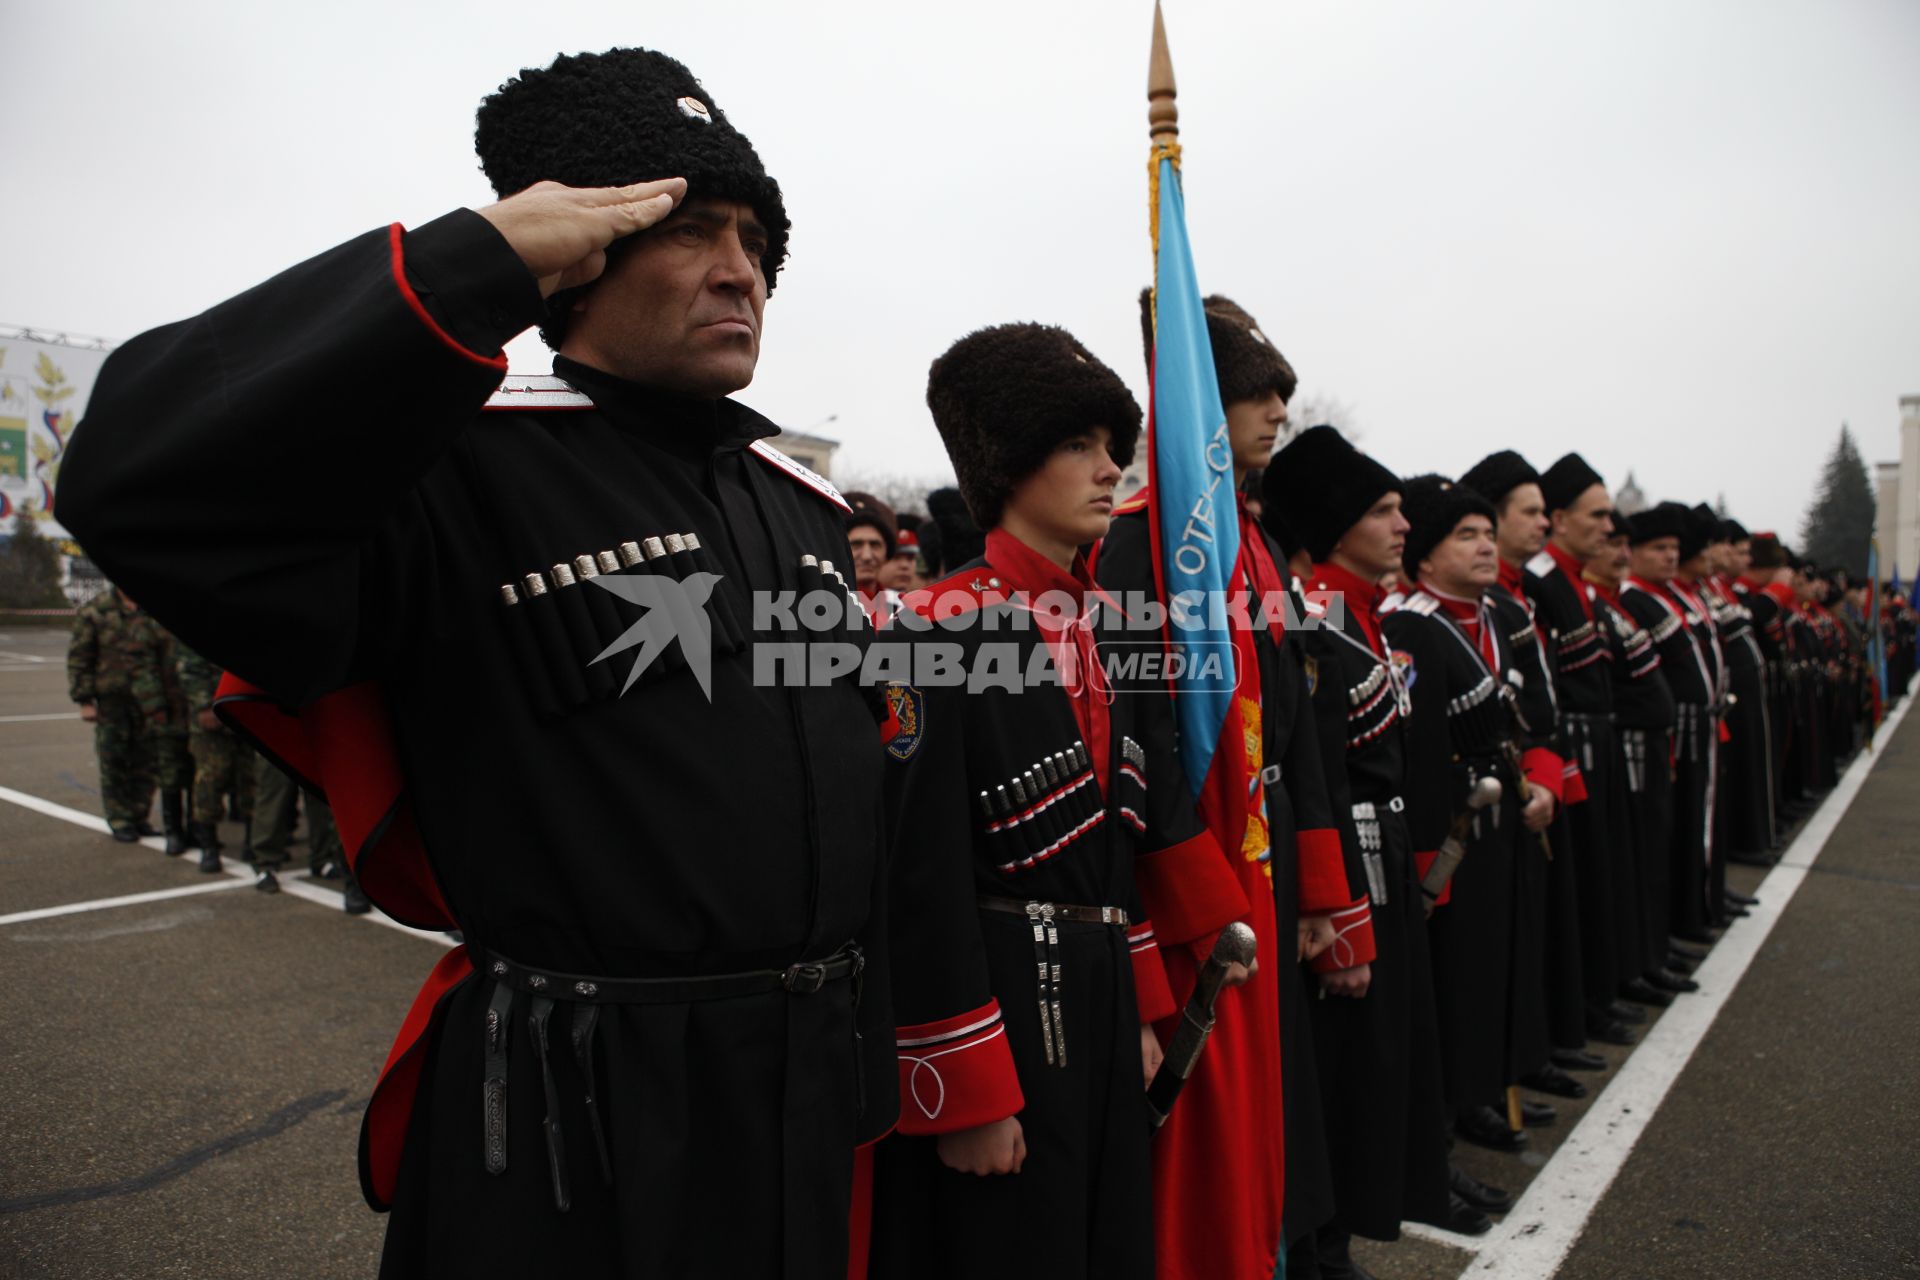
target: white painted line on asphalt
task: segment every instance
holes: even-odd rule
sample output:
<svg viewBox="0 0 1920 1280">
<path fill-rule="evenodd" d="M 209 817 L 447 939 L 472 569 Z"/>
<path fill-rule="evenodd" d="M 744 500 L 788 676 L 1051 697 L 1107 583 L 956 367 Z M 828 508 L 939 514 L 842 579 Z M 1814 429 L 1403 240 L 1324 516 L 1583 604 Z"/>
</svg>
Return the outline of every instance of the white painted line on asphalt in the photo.
<svg viewBox="0 0 1920 1280">
<path fill-rule="evenodd" d="M 227 879 L 171 889 L 146 892 L 90 901 L 36 909 L 0 916 L 0 926 L 8 925 L 125 906 L 135 905 L 244 887 L 244 882 Z"/>
<path fill-rule="evenodd" d="M 0 716 L 0 723 L 16 723 L 42 721 L 67 720 L 80 721 L 77 709 L 64 712 Z"/>
<path fill-rule="evenodd" d="M 0 650 L 0 658 L 21 662 L 37 664 L 50 664 L 56 660 L 51 657 L 11 651 Z"/>
<path fill-rule="evenodd" d="M 1571 1133 L 1530 1184 L 1514 1209 L 1485 1236 L 1474 1238 L 1431 1229 L 1409 1232 L 1475 1253 L 1475 1258 L 1460 1275 L 1478 1280 L 1544 1280 L 1556 1273 L 1643 1133 L 1793 897 L 1880 757 L 1876 751 L 1862 751 L 1757 889 L 1761 903 L 1750 908 L 1751 918 L 1735 922 L 1693 974 L 1701 991 L 1678 998 L 1657 1020 Z M 1910 697 L 1891 713 L 1876 736 L 1874 745 L 1885 746 L 1915 700 Z"/>
<path fill-rule="evenodd" d="M 0 786 L 0 800 L 94 831 L 109 833 L 111 828 L 103 818 L 67 807 L 17 790 Z M 340 894 L 287 876 L 278 877 L 283 894 L 339 911 L 342 903 Z M 448 948 L 455 944 L 444 933 L 417 929 L 394 920 L 377 908 L 354 919 L 381 925 Z M 223 858 L 223 872 L 235 886 L 254 883 L 258 875 L 254 868 L 233 858 Z M 138 845 L 164 853 L 164 841 L 157 836 L 141 839 Z M 102 905 L 119 905 L 113 900 L 104 900 Z M 12 917 L 0 918 L 0 923 L 7 923 Z"/>
</svg>

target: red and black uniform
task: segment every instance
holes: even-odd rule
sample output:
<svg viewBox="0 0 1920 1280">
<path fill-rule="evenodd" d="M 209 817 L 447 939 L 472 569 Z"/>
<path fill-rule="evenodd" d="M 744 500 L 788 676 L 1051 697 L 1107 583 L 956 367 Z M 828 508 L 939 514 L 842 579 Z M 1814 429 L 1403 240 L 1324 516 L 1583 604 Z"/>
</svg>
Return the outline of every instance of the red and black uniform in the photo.
<svg viewBox="0 0 1920 1280">
<path fill-rule="evenodd" d="M 1622 603 L 1617 589 L 1596 582 L 1592 587 L 1596 615 L 1613 656 L 1614 690 L 1619 761 L 1627 793 L 1627 830 L 1636 870 L 1642 924 L 1640 960 L 1643 974 L 1656 975 L 1665 968 L 1671 931 L 1672 736 L 1675 718 L 1674 699 L 1661 668 L 1661 658 L 1649 633 Z"/>
<path fill-rule="evenodd" d="M 1721 576 L 1710 576 L 1699 583 L 1700 593 L 1714 621 L 1726 663 L 1727 687 L 1725 722 L 1728 734 L 1723 753 L 1725 783 L 1719 792 L 1723 814 L 1724 854 L 1730 859 L 1754 863 L 1770 863 L 1774 823 L 1772 807 L 1772 747 L 1768 708 L 1767 665 L 1754 617 L 1739 594 Z"/>
<path fill-rule="evenodd" d="M 1579 769 L 1581 795 L 1568 794 L 1571 839 L 1555 848 L 1555 858 L 1570 861 L 1577 887 L 1583 990 L 1589 1018 L 1596 1018 L 1613 1001 L 1622 983 L 1638 973 L 1638 966 L 1622 963 L 1630 937 L 1622 921 L 1627 912 L 1615 899 L 1613 859 L 1620 857 L 1612 829 L 1615 818 L 1612 770 L 1614 757 L 1611 655 L 1596 627 L 1579 560 L 1552 544 L 1526 565 L 1525 589 L 1545 633 L 1553 662 L 1560 714 L 1562 755 Z"/>
<path fill-rule="evenodd" d="M 1316 564 L 1307 595 L 1343 606 L 1305 636 L 1322 757 L 1336 815 L 1341 815 L 1356 906 L 1341 921 L 1337 946 L 1315 963 L 1321 971 L 1372 962 L 1371 988 L 1362 1000 L 1330 997 L 1313 1002 L 1315 1045 L 1319 1055 L 1339 1229 L 1375 1239 L 1396 1239 L 1401 1221 L 1445 1222 L 1448 1207 L 1447 1136 L 1430 955 L 1416 865 L 1415 849 L 1405 820 L 1407 768 L 1404 740 L 1408 693 L 1379 631 L 1379 589 L 1333 563 Z"/>
<path fill-rule="evenodd" d="M 1791 710 L 1788 673 L 1789 659 L 1782 604 L 1770 587 L 1750 577 L 1740 577 L 1731 586 L 1736 597 L 1747 610 L 1752 621 L 1752 633 L 1763 657 L 1764 695 L 1768 733 L 1768 797 L 1772 839 L 1776 841 L 1784 834 L 1787 820 L 1782 810 L 1786 800 L 1787 748 Z"/>
<path fill-rule="evenodd" d="M 1516 870 L 1524 832 L 1520 819 L 1522 781 L 1508 753 L 1514 746 L 1513 655 L 1487 601 L 1460 599 L 1420 582 L 1406 595 L 1388 603 L 1381 626 L 1408 689 L 1406 817 L 1419 876 L 1425 876 L 1479 777 L 1495 777 L 1502 786 L 1500 801 L 1477 812 L 1461 842 L 1465 856 L 1439 894 L 1428 924 L 1446 1100 L 1454 1115 L 1495 1103 L 1509 1084 L 1515 1009 L 1509 995 L 1515 976 L 1511 969 L 1518 894 Z"/>
<path fill-rule="evenodd" d="M 483 217 L 462 210 L 408 233 L 397 225 L 357 237 L 197 317 L 132 339 L 106 363 L 62 477 L 61 516 L 97 560 L 197 649 L 262 692 L 228 707 L 328 793 L 366 893 L 396 917 L 467 938 L 436 970 L 401 1034 L 362 1133 L 362 1180 L 370 1202 L 391 1209 L 383 1275 L 699 1274 L 721 1246 L 733 1271 L 753 1275 L 843 1276 L 854 1148 L 893 1124 L 896 1104 L 880 921 L 881 752 L 868 699 L 845 680 L 798 688 L 755 679 L 750 593 L 800 590 L 803 555 L 845 562 L 844 503 L 763 444 L 776 427 L 738 402 L 673 397 L 562 359 L 562 383 L 522 384 L 501 394 L 504 341 L 544 316 L 544 301 L 517 254 Z M 712 667 L 704 689 L 685 654 L 700 608 L 624 697 L 625 657 L 589 664 L 634 619 L 561 567 L 652 538 L 697 533 Z M 189 511 L 167 495 L 218 493 Z M 670 564 L 618 570 L 691 578 Z M 867 956 L 857 981 L 849 943 Z"/>
<path fill-rule="evenodd" d="M 1294 960 L 1299 917 L 1349 912 L 1353 906 L 1317 737 L 1305 712 L 1311 693 L 1302 638 L 1260 607 L 1290 597 L 1294 618 L 1310 617 L 1310 607 L 1283 575 L 1284 556 L 1242 506 L 1236 585 L 1247 594 L 1253 627 L 1235 646 L 1252 661 L 1238 664 L 1237 713 L 1242 732 L 1221 748 L 1241 747 L 1248 800 L 1240 847 L 1222 852 L 1247 902 L 1244 918 L 1255 930 L 1261 964 L 1250 983 L 1222 994 L 1215 1031 L 1176 1110 L 1155 1142 L 1156 1209 L 1161 1277 L 1233 1275 L 1271 1268 L 1281 1232 L 1296 1240 L 1329 1219 L 1334 1209 L 1307 989 L 1308 976 Z M 1149 492 L 1143 490 L 1122 507 L 1100 549 L 1096 570 L 1104 587 L 1117 594 L 1158 600 L 1150 545 Z M 1167 956 L 1177 998 L 1190 992 L 1196 973 L 1196 948 Z"/>
<path fill-rule="evenodd" d="M 1650 637 L 1676 708 L 1672 748 L 1673 768 L 1670 922 L 1673 936 L 1695 941 L 1711 938 L 1703 932 L 1713 917 L 1708 897 L 1713 833 L 1713 789 L 1718 748 L 1718 675 L 1706 613 L 1667 585 L 1657 585 L 1632 576 L 1621 590 L 1621 604 Z"/>
<path fill-rule="evenodd" d="M 1523 765 L 1528 781 L 1544 787 L 1555 797 L 1555 814 L 1542 839 L 1523 838 L 1516 862 L 1516 912 L 1514 961 L 1516 1013 L 1511 1080 L 1539 1070 L 1554 1048 L 1578 1050 L 1586 1043 L 1585 1001 L 1581 978 L 1579 899 L 1571 856 L 1550 857 L 1548 851 L 1571 847 L 1568 805 L 1584 790 L 1576 768 L 1559 753 L 1559 710 L 1550 650 L 1525 591 L 1523 569 L 1501 560 L 1498 583 L 1486 592 L 1495 622 L 1507 639 L 1514 660 L 1511 672 Z"/>
<path fill-rule="evenodd" d="M 1215 934 L 1243 910 L 1231 871 L 1199 821 L 1176 755 L 1167 700 L 1114 689 L 1100 667 L 1094 644 L 1122 623 L 1116 605 L 1094 585 L 1083 558 L 1068 573 L 1000 529 L 988 535 L 986 557 L 907 600 L 925 625 L 901 617 L 885 636 L 924 664 L 942 647 L 958 672 L 1000 672 L 994 682 L 900 684 L 893 693 L 901 731 L 887 745 L 894 987 L 901 1110 L 899 1133 L 876 1149 L 872 1275 L 886 1277 L 1035 1275 L 1149 1277 L 1155 1273 L 1147 1113 L 1139 1028 L 1176 1011 L 1147 907 L 1182 942 Z M 1018 1115 L 1028 1151 L 1021 1173 L 983 1178 L 949 1169 L 937 1158 L 936 1137 Z M 1061 592 L 1078 606 L 1077 622 L 1031 607 L 1046 592 Z"/>
</svg>

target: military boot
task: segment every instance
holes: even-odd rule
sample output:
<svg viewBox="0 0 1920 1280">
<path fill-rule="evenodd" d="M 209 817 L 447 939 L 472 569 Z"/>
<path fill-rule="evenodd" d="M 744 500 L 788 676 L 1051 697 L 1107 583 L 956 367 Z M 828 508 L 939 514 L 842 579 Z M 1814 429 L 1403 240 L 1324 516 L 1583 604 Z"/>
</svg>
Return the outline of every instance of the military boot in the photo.
<svg viewBox="0 0 1920 1280">
<path fill-rule="evenodd" d="M 161 793 L 161 803 L 165 840 L 164 853 L 169 857 L 181 855 L 188 846 L 184 829 L 183 806 L 183 795 L 179 790 L 169 789 Z"/>
<path fill-rule="evenodd" d="M 237 857 L 244 863 L 250 865 L 254 864 L 256 860 L 256 855 L 251 843 L 251 822 L 250 818 L 242 822 L 242 836 Z"/>
<path fill-rule="evenodd" d="M 217 873 L 223 869 L 220 854 L 221 846 L 219 842 L 216 828 L 211 823 L 199 823 L 192 826 L 192 842 L 202 850 L 198 865 L 200 871 L 208 873 Z"/>
</svg>

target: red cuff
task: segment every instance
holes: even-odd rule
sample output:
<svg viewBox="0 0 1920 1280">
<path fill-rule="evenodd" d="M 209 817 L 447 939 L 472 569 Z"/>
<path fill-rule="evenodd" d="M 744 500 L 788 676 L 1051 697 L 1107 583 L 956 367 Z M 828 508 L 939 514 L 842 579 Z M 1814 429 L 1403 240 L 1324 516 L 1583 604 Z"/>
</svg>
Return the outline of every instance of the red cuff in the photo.
<svg viewBox="0 0 1920 1280">
<path fill-rule="evenodd" d="M 1315 973 L 1329 973 L 1371 963 L 1376 957 L 1369 899 L 1361 898 L 1333 914 L 1332 921 L 1335 931 L 1335 942 L 1310 963 Z"/>
<path fill-rule="evenodd" d="M 1327 915 L 1348 905 L 1348 893 L 1341 841 L 1336 828 L 1302 830 L 1296 834 L 1297 872 L 1300 915 Z"/>
<path fill-rule="evenodd" d="M 1433 852 L 1417 852 L 1413 855 L 1416 869 L 1416 879 L 1424 884 L 1425 878 L 1438 856 L 1437 850 Z M 1452 877 L 1447 882 L 1434 902 L 1436 906 L 1450 903 Z"/>
<path fill-rule="evenodd" d="M 1722 719 L 1719 723 L 1718 730 L 1718 742 L 1724 745 L 1731 741 L 1733 736 L 1726 720 Z"/>
<path fill-rule="evenodd" d="M 1217 931 L 1249 914 L 1249 905 L 1238 880 L 1210 832 L 1203 831 L 1187 840 L 1136 858 L 1135 877 L 1142 901 L 1156 923 L 1162 943 L 1184 943 Z"/>
<path fill-rule="evenodd" d="M 1522 770 L 1527 780 L 1543 787 L 1553 795 L 1557 804 L 1564 800 L 1565 763 L 1555 752 L 1543 747 L 1535 747 L 1522 754 Z M 1525 804 L 1528 798 L 1523 796 L 1520 803 Z"/>
<path fill-rule="evenodd" d="M 1580 804 L 1588 800 L 1589 794 L 1583 775 L 1576 763 L 1569 761 L 1564 766 L 1563 798 L 1566 805 L 1570 806 Z"/>
<path fill-rule="evenodd" d="M 1129 929 L 1128 938 L 1134 977 L 1139 1020 L 1144 1026 L 1172 1016 L 1178 1009 L 1170 987 L 1152 922 L 1140 920 Z"/>
<path fill-rule="evenodd" d="M 896 1034 L 901 1104 L 899 1131 L 911 1135 L 928 1135 L 960 1131 L 1010 1117 L 1025 1106 L 997 1000 L 985 1006 L 938 1022 L 899 1027 Z"/>
<path fill-rule="evenodd" d="M 459 342 L 438 323 L 420 300 L 406 278 L 404 252 L 404 230 L 400 223 L 392 223 L 389 228 L 392 274 L 396 285 L 408 307 L 431 333 L 444 345 L 461 356 L 477 364 L 506 373 L 508 369 L 508 360 L 504 352 L 491 357 L 471 351 Z"/>
</svg>

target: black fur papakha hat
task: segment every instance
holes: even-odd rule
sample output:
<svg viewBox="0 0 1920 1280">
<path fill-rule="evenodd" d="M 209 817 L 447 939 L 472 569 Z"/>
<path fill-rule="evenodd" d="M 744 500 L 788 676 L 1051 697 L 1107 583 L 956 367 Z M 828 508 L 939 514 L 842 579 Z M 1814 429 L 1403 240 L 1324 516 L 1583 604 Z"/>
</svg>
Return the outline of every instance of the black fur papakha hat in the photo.
<svg viewBox="0 0 1920 1280">
<path fill-rule="evenodd" d="M 1400 478 L 1370 457 L 1358 451 L 1333 426 L 1318 425 L 1301 432 L 1274 456 L 1263 479 L 1265 506 L 1292 528 L 1315 563 L 1325 560 L 1341 537 L 1387 492 L 1404 492 Z"/>
<path fill-rule="evenodd" d="M 1684 510 L 1682 531 L 1680 535 L 1680 557 L 1683 562 L 1701 553 L 1712 543 L 1719 540 L 1719 518 L 1706 504 L 1699 504 Z"/>
<path fill-rule="evenodd" d="M 1243 399 L 1264 399 L 1268 391 L 1279 391 L 1282 400 L 1291 399 L 1301 383 L 1279 348 L 1260 331 L 1260 323 L 1230 297 L 1215 293 L 1199 302 L 1206 311 L 1206 335 L 1213 350 L 1213 374 L 1219 378 L 1219 404 L 1236 406 Z M 1145 343 L 1149 368 L 1154 358 L 1154 290 L 1140 290 L 1140 337 Z"/>
<path fill-rule="evenodd" d="M 929 492 L 926 499 L 930 523 L 921 530 L 922 553 L 933 573 L 942 575 L 978 558 L 984 553 L 984 535 L 974 521 L 960 492 L 955 487 L 943 487 Z"/>
<path fill-rule="evenodd" d="M 1762 532 L 1753 535 L 1752 539 L 1750 568 L 1757 570 L 1776 570 L 1788 565 L 1788 550 L 1773 532 Z"/>
<path fill-rule="evenodd" d="M 1141 409 L 1119 377 L 1061 327 L 1018 322 L 977 330 L 954 343 L 930 368 L 926 401 L 951 459 L 965 503 L 982 531 L 997 526 L 1005 501 L 1019 482 L 1041 468 L 1059 444 L 1099 425 L 1111 433 L 1110 456 L 1121 468 L 1131 463 L 1141 424 Z"/>
<path fill-rule="evenodd" d="M 1278 545 L 1284 560 L 1289 561 L 1304 548 L 1304 544 L 1293 528 L 1277 511 L 1272 502 L 1267 501 L 1263 475 L 1261 524 Z"/>
<path fill-rule="evenodd" d="M 1487 456 L 1459 477 L 1457 483 L 1475 490 L 1496 508 L 1501 507 L 1511 491 L 1525 484 L 1540 484 L 1540 475 L 1520 454 L 1511 450 L 1502 450 Z"/>
<path fill-rule="evenodd" d="M 1402 561 L 1408 577 L 1418 577 L 1420 563 L 1470 515 L 1482 515 L 1491 523 L 1498 520 L 1492 504 L 1477 490 L 1436 475 L 1424 475 L 1406 480 L 1403 490 L 1402 514 L 1411 527 L 1405 537 Z"/>
<path fill-rule="evenodd" d="M 476 119 L 475 148 L 486 176 L 503 199 L 546 179 L 575 187 L 608 187 L 674 177 L 688 179 L 688 197 L 737 201 L 753 209 L 770 238 L 761 262 L 770 294 L 787 253 L 790 223 L 778 184 L 769 176 L 747 137 L 738 132 L 687 67 L 664 53 L 638 48 L 618 48 L 595 54 L 561 55 L 546 69 L 526 69 L 480 103 Z M 557 346 L 572 297 L 563 305 L 551 305 L 543 336 Z"/>
<path fill-rule="evenodd" d="M 1693 507 L 1693 513 L 1709 544 L 1728 542 L 1732 540 L 1726 529 L 1726 523 L 1710 505 L 1701 502 Z"/>
<path fill-rule="evenodd" d="M 1549 513 L 1572 507 L 1582 494 L 1595 485 L 1604 485 L 1604 479 L 1577 453 L 1567 453 L 1539 477 L 1546 508 Z"/>
<path fill-rule="evenodd" d="M 1670 537 L 1684 540 L 1687 512 L 1680 503 L 1664 502 L 1632 515 L 1628 529 L 1630 546 L 1639 546 L 1661 538 Z"/>
<path fill-rule="evenodd" d="M 1730 517 L 1721 522 L 1721 536 L 1720 540 L 1732 543 L 1751 541 L 1751 536 L 1748 530 L 1737 520 Z"/>
<path fill-rule="evenodd" d="M 1242 401 L 1262 399 L 1270 392 L 1277 392 L 1283 401 L 1290 401 L 1297 387 L 1296 371 L 1262 331 L 1253 316 L 1224 295 L 1211 295 L 1202 300 L 1222 406 L 1226 407 Z M 1153 290 L 1145 287 L 1139 296 L 1144 342 L 1150 364 L 1153 347 Z"/>
</svg>

